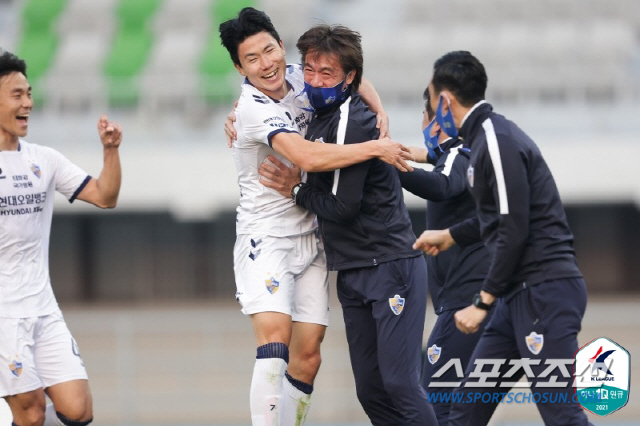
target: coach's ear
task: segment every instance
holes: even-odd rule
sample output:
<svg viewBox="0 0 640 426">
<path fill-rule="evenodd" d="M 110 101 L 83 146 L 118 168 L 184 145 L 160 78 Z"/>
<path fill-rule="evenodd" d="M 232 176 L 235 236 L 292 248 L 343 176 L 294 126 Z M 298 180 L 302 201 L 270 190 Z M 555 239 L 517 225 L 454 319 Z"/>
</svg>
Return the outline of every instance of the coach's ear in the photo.
<svg viewBox="0 0 640 426">
<path fill-rule="evenodd" d="M 440 92 L 439 96 L 444 97 L 445 99 L 442 106 L 443 110 L 443 114 L 447 114 L 450 104 L 452 108 L 457 108 L 460 104 L 456 97 L 450 91 L 445 89 Z"/>
<path fill-rule="evenodd" d="M 348 72 L 345 79 L 345 82 L 347 85 L 352 83 L 355 78 L 356 74 L 356 70 L 352 70 Z"/>
</svg>

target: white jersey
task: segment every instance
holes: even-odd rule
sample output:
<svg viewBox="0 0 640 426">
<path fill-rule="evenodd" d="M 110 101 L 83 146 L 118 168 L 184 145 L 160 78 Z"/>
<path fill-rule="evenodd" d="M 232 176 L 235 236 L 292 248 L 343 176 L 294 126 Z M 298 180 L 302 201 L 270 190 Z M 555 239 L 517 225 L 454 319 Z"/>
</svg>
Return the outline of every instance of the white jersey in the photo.
<svg viewBox="0 0 640 426">
<path fill-rule="evenodd" d="M 71 203 L 91 178 L 82 170 L 73 164 L 60 153 L 50 148 L 28 143 L 20 139 L 18 151 L 0 151 L 0 317 L 9 318 L 23 318 L 47 315 L 59 309 L 50 284 L 48 261 L 48 250 L 55 191 L 61 192 Z"/>
<path fill-rule="evenodd" d="M 299 235 L 311 232 L 316 228 L 315 215 L 300 206 L 296 206 L 292 199 L 262 185 L 259 181 L 258 169 L 268 155 L 273 155 L 288 165 L 292 164 L 271 148 L 271 140 L 274 135 L 281 132 L 294 132 L 304 136 L 312 114 L 308 108 L 306 95 L 300 96 L 304 88 L 304 80 L 301 65 L 288 65 L 286 69 L 286 79 L 291 88 L 285 97 L 279 101 L 271 99 L 245 80 L 235 113 L 236 117 L 237 140 L 233 147 L 233 155 L 237 170 L 240 190 L 240 199 L 237 214 L 236 231 L 238 235 L 247 234 L 255 234 L 275 236 L 286 236 Z"/>
</svg>

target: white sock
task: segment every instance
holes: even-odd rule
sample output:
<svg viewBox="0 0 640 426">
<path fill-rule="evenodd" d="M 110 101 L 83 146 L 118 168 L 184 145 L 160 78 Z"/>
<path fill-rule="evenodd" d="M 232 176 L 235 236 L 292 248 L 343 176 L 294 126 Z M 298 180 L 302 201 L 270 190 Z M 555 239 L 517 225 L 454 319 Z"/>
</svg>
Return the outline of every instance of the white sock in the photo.
<svg viewBox="0 0 640 426">
<path fill-rule="evenodd" d="M 43 424 L 43 426 L 66 426 L 61 422 L 56 413 L 56 411 L 52 403 L 48 403 L 46 407 L 45 414 L 45 420 Z"/>
<path fill-rule="evenodd" d="M 302 391 L 293 385 L 288 377 L 291 377 L 287 374 L 283 379 L 283 397 L 281 405 L 281 426 L 301 426 L 304 424 L 310 406 L 311 398 L 311 394 Z M 307 386 L 312 390 L 312 385 L 304 384 Z"/>
<path fill-rule="evenodd" d="M 253 426 L 279 426 L 280 403 L 282 398 L 282 389 L 283 379 L 287 364 L 283 358 L 263 358 L 256 360 L 254 367 L 250 393 L 250 408 Z"/>
</svg>

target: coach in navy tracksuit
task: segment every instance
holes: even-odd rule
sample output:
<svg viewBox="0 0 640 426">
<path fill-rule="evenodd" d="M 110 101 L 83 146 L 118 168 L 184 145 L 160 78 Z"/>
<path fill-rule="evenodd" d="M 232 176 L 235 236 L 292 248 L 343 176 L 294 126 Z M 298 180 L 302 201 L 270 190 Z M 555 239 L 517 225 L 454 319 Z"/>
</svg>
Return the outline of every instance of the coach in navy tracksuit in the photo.
<svg viewBox="0 0 640 426">
<path fill-rule="evenodd" d="M 444 374 L 432 380 L 432 376 L 440 370 L 452 359 L 459 359 L 462 369 L 466 369 L 474 349 L 484 328 L 485 321 L 481 325 L 478 333 L 464 334 L 455 327 L 454 314 L 468 305 L 474 294 L 479 292 L 488 270 L 488 253 L 481 240 L 463 247 L 455 246 L 438 256 L 427 257 L 428 287 L 437 320 L 428 339 L 422 374 L 422 383 L 428 393 L 440 426 L 447 425 L 451 403 L 445 397 L 453 388 L 437 386 L 443 382 L 454 383 L 460 381 L 454 368 L 446 369 Z M 433 147 L 427 155 L 427 149 L 412 148 L 415 158 L 435 165 L 432 172 L 417 168 L 407 173 L 398 173 L 403 188 L 422 198 L 427 200 L 426 219 L 427 229 L 444 229 L 475 216 L 476 212 L 474 200 L 468 190 L 466 174 L 470 152 L 461 139 L 448 137 L 440 128 L 435 119 L 429 100 L 428 88 L 424 93 L 425 103 L 424 122 L 425 142 Z"/>
<path fill-rule="evenodd" d="M 308 174 L 307 182 L 286 188 L 272 186 L 285 195 L 290 188 L 296 204 L 317 214 L 320 231 L 325 247 L 329 269 L 338 271 L 337 293 L 342 306 L 358 399 L 374 425 L 436 425 L 436 419 L 420 381 L 421 348 L 427 299 L 426 266 L 423 256 L 411 247 L 415 238 L 403 198 L 399 179 L 393 167 L 376 159 L 332 172 Z M 344 27 L 319 25 L 302 35 L 297 45 L 302 55 L 308 98 L 316 113 L 308 128 L 307 139 L 321 143 L 354 144 L 377 138 L 376 117 L 366 106 L 356 92 L 362 75 L 362 53 L 359 34 Z"/>
<path fill-rule="evenodd" d="M 491 255 L 491 266 L 480 293 L 473 298 L 472 304 L 455 315 L 457 328 L 466 333 L 474 333 L 490 308 L 495 310 L 473 354 L 471 362 L 482 359 L 507 360 L 501 365 L 499 377 L 485 375 L 486 387 L 463 387 L 458 390 L 465 396 L 483 392 L 500 393 L 509 391 L 511 384 L 523 376 L 522 367 L 512 376 L 504 375 L 514 367 L 508 361 L 527 358 L 540 363 L 531 367 L 534 377 L 528 377 L 534 401 L 569 401 L 569 403 L 537 403 L 538 408 L 546 425 L 588 425 L 586 416 L 578 404 L 571 402 L 574 393 L 572 377 L 564 377 L 557 368 L 545 377 L 541 377 L 549 365 L 545 362 L 550 359 L 572 359 L 578 349 L 577 338 L 586 305 L 586 286 L 577 265 L 572 244 L 573 239 L 553 177 L 538 148 L 532 140 L 513 123 L 492 111 L 492 107 L 484 101 L 487 78 L 482 64 L 468 52 L 450 52 L 437 61 L 429 88 L 433 104 L 439 103 L 436 114 L 447 132 L 453 135 L 460 129 L 460 136 L 469 144 L 471 154 L 467 175 L 468 184 L 477 206 L 477 217 L 442 231 L 426 231 L 414 244 L 431 254 L 437 254 L 455 243 L 464 246 L 482 238 Z M 450 425 L 486 425 L 498 404 L 496 400 L 477 402 L 453 404 L 450 415 Z M 470 364 L 463 385 L 478 380 L 469 378 Z M 554 381 L 564 383 L 562 387 L 553 386 Z"/>
</svg>

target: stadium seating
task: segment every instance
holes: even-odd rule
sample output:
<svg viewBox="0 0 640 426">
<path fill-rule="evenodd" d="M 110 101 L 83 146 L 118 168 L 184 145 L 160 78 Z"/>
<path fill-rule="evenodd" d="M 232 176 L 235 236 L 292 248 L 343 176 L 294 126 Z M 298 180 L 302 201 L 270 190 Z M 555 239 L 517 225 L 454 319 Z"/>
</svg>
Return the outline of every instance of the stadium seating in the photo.
<svg viewBox="0 0 640 426">
<path fill-rule="evenodd" d="M 39 89 L 42 87 L 41 80 L 53 63 L 56 53 L 58 38 L 54 26 L 67 1 L 65 0 L 27 0 L 22 11 L 22 35 L 17 47 L 16 52 L 21 58 L 25 59 L 28 65 L 28 75 L 33 88 L 35 106 L 41 105 L 44 100 L 43 92 Z"/>
<path fill-rule="evenodd" d="M 201 96 L 206 102 L 217 103 L 227 103 L 233 100 L 238 95 L 240 78 L 233 67 L 228 53 L 225 48 L 221 45 L 217 31 L 211 31 L 204 50 L 198 64 L 200 83 Z"/>
<path fill-rule="evenodd" d="M 38 32 L 40 33 L 52 31 L 54 23 L 66 5 L 66 0 L 28 0 L 25 4 L 22 15 L 24 31 L 31 33 Z"/>
<path fill-rule="evenodd" d="M 27 60 L 30 79 L 39 105 L 47 98 L 49 108 L 58 109 L 70 105 L 105 105 L 156 109 L 162 105 L 173 105 L 181 110 L 193 100 L 206 105 L 227 105 L 238 93 L 240 80 L 219 40 L 218 24 L 236 15 L 243 6 L 255 6 L 270 14 L 288 50 L 288 61 L 297 61 L 296 40 L 301 33 L 320 19 L 330 23 L 343 23 L 361 32 L 365 54 L 365 75 L 373 81 L 385 102 L 395 103 L 417 98 L 428 79 L 432 62 L 448 50 L 468 49 L 481 59 L 489 71 L 489 96 L 498 100 L 519 103 L 532 100 L 570 102 L 623 100 L 640 103 L 640 41 L 637 35 L 640 27 L 640 3 L 636 0 L 541 0 L 534 2 L 523 0 L 457 0 L 453 3 L 434 0 L 400 0 L 380 16 L 375 9 L 383 0 L 352 0 L 343 3 L 327 0 L 306 4 L 292 0 L 26 0 L 21 5 L 16 52 Z M 64 90 L 73 81 L 77 88 Z"/>
<path fill-rule="evenodd" d="M 113 106 L 135 106 L 138 100 L 140 88 L 140 75 L 147 61 L 153 42 L 153 36 L 149 27 L 149 21 L 160 5 L 160 0 L 139 0 L 133 1 L 121 0 L 116 9 L 116 14 L 119 25 L 118 31 L 114 38 L 105 63 L 104 69 L 107 80 L 108 96 L 109 104 Z"/>
</svg>

